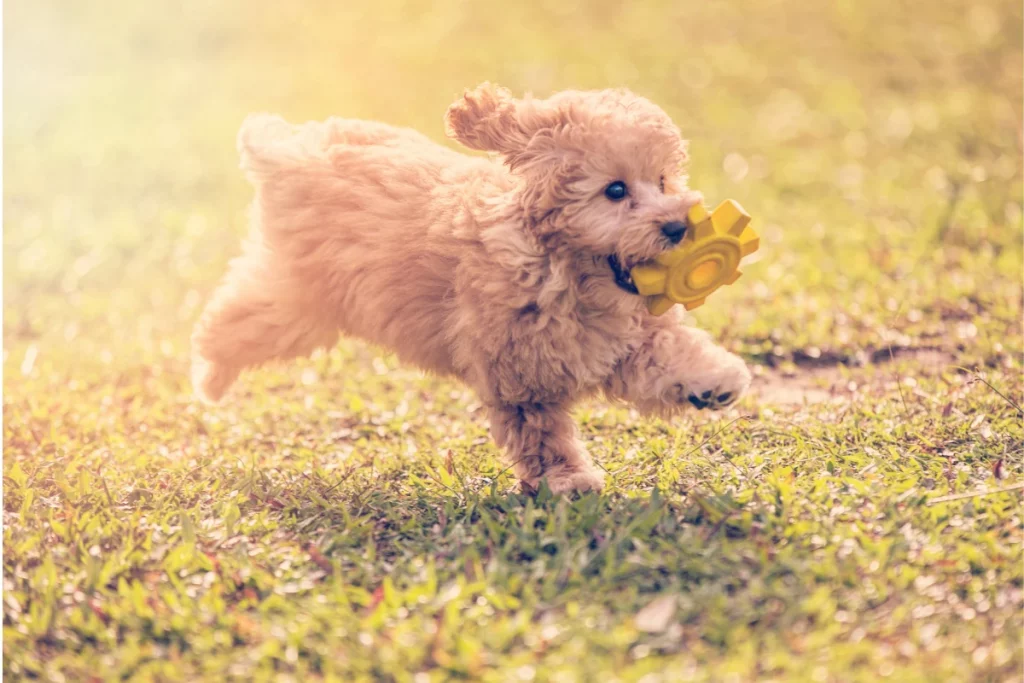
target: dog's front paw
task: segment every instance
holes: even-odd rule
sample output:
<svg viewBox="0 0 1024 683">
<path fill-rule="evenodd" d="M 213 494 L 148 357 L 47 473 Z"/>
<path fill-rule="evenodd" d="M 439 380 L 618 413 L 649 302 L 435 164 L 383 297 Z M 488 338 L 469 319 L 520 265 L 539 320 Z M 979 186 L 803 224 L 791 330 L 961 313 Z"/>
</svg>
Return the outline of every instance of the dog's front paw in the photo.
<svg viewBox="0 0 1024 683">
<path fill-rule="evenodd" d="M 741 359 L 733 354 L 724 354 L 723 363 L 700 374 L 693 374 L 687 377 L 686 381 L 672 384 L 673 399 L 678 403 L 688 402 L 699 409 L 709 408 L 718 409 L 728 406 L 737 401 L 748 388 L 751 381 L 751 374 Z"/>
<path fill-rule="evenodd" d="M 589 467 L 584 469 L 578 469 L 560 468 L 546 472 L 542 477 L 546 481 L 549 488 L 555 495 L 563 495 L 575 492 L 581 493 L 590 491 L 599 492 L 604 488 L 604 474 L 598 470 Z M 527 487 L 524 481 L 524 488 L 528 490 L 535 487 Z"/>
</svg>

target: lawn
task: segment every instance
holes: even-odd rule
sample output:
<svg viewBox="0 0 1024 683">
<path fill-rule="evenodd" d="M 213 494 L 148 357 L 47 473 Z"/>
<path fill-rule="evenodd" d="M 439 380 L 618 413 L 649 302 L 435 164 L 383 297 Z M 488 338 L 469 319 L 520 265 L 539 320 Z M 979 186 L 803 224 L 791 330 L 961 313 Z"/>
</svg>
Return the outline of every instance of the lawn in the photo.
<svg viewBox="0 0 1024 683">
<path fill-rule="evenodd" d="M 4 15 L 3 674 L 11 680 L 573 680 L 1021 681 L 1024 656 L 1022 233 L 1022 10 L 1011 0 L 714 3 L 646 2 L 249 2 L 116 3 L 14 0 Z M 576 410 L 589 450 L 610 475 L 605 493 L 567 499 L 521 496 L 490 441 L 480 406 L 464 387 L 400 365 L 388 352 L 349 340 L 309 361 L 248 373 L 222 407 L 206 408 L 193 399 L 187 382 L 190 327 L 245 231 L 249 189 L 238 170 L 233 136 L 247 112 L 269 110 L 299 121 L 337 114 L 413 126 L 440 141 L 443 111 L 462 89 L 486 79 L 543 95 L 563 87 L 627 86 L 661 103 L 692 141 L 691 182 L 712 201 L 735 197 L 755 216 L 763 245 L 738 284 L 720 292 L 692 316 L 750 362 L 757 376 L 753 392 L 731 411 L 654 421 L 598 401 Z"/>
</svg>

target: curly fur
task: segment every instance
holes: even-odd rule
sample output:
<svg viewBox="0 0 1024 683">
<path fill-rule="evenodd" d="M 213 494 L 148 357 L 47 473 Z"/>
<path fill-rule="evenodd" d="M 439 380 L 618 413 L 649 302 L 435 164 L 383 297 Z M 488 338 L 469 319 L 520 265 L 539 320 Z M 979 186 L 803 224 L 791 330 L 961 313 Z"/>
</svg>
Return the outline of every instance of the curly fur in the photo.
<svg viewBox="0 0 1024 683">
<path fill-rule="evenodd" d="M 244 122 L 238 140 L 242 168 L 256 189 L 250 238 L 201 316 L 193 335 L 193 380 L 200 398 L 218 401 L 243 369 L 273 360 L 297 357 L 334 344 L 340 333 L 387 346 L 409 363 L 468 382 L 486 405 L 495 441 L 506 451 L 525 487 L 536 487 L 543 478 L 555 492 L 601 489 L 603 480 L 578 439 L 569 411 L 576 400 L 600 392 L 651 413 L 668 413 L 690 404 L 715 407 L 736 400 L 750 382 L 743 361 L 713 344 L 708 336 L 670 316 L 649 316 L 640 297 L 618 288 L 606 257 L 615 254 L 626 269 L 672 246 L 659 228 L 668 221 L 682 221 L 700 195 L 686 188 L 686 146 L 677 127 L 658 106 L 625 90 L 561 92 L 547 99 L 515 99 L 508 91 L 485 83 L 453 103 L 446 115 L 447 134 L 469 148 L 492 152 L 496 158 L 468 157 L 436 144 L 417 132 L 379 123 L 337 118 L 296 126 L 270 115 L 253 115 Z M 629 196 L 619 203 L 604 197 L 605 186 L 618 179 L 628 184 Z"/>
</svg>

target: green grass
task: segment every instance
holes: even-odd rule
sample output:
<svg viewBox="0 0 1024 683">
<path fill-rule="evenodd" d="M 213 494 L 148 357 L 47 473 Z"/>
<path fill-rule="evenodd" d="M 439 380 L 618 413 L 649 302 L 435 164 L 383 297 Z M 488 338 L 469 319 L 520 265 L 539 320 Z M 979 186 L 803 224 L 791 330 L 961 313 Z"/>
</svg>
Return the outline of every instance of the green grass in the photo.
<svg viewBox="0 0 1024 683">
<path fill-rule="evenodd" d="M 1013 2 L 671 3 L 460 3 L 212 3 L 67 3 L 19 1 L 6 6 L 4 249 L 4 674 L 14 680 L 158 679 L 637 680 L 1021 680 L 1024 596 L 1021 490 L 998 492 L 1024 481 L 1022 339 L 1021 7 Z M 576 411 L 592 455 L 611 473 L 606 493 L 568 500 L 515 494 L 473 395 L 451 382 L 423 376 L 383 351 L 350 340 L 310 361 L 248 374 L 225 406 L 209 410 L 194 403 L 186 379 L 190 325 L 244 233 L 248 189 L 237 170 L 233 136 L 246 112 L 269 109 L 299 120 L 342 113 L 411 125 L 440 140 L 442 112 L 461 89 L 487 79 L 542 94 L 564 87 L 629 86 L 663 104 L 692 140 L 692 182 L 712 200 L 736 197 L 756 216 L 763 239 L 758 261 L 694 317 L 756 366 L 759 390 L 729 414 L 654 421 L 596 402 Z"/>
</svg>

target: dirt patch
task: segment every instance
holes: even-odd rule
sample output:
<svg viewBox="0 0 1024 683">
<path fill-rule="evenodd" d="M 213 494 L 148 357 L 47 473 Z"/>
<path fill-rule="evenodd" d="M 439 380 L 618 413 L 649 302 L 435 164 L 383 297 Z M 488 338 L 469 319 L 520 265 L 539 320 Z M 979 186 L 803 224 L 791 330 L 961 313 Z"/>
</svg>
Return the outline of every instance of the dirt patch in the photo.
<svg viewBox="0 0 1024 683">
<path fill-rule="evenodd" d="M 851 351 L 818 351 L 796 350 L 784 355 L 766 354 L 757 359 L 765 365 L 771 368 L 783 367 L 794 364 L 803 368 L 831 368 L 839 366 L 858 367 L 888 363 L 893 360 L 910 359 L 922 359 L 933 356 L 937 358 L 952 359 L 951 355 L 938 346 L 917 346 L 913 347 L 897 346 L 872 347 Z"/>
<path fill-rule="evenodd" d="M 759 366 L 749 391 L 761 404 L 793 407 L 847 400 L 854 392 L 868 384 L 890 383 L 896 381 L 895 367 L 879 373 L 879 367 L 890 365 L 892 360 L 900 361 L 899 381 L 906 377 L 935 375 L 953 365 L 954 357 L 949 353 L 936 349 L 902 349 L 890 355 L 888 351 L 866 352 L 868 362 L 860 364 L 848 364 L 839 360 L 830 363 L 825 359 L 815 358 L 812 363 L 801 363 L 784 370 Z"/>
</svg>

